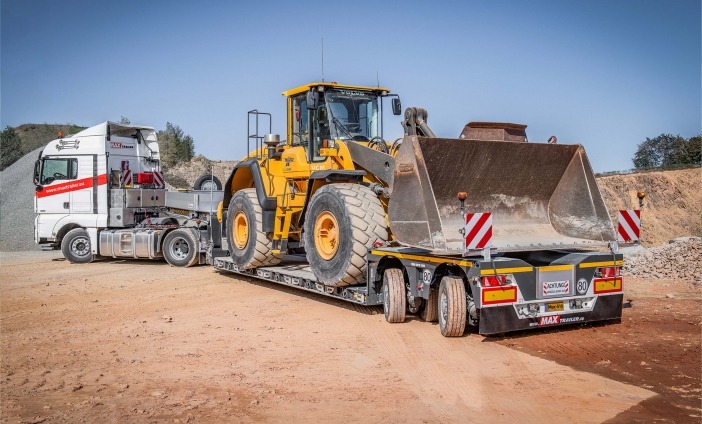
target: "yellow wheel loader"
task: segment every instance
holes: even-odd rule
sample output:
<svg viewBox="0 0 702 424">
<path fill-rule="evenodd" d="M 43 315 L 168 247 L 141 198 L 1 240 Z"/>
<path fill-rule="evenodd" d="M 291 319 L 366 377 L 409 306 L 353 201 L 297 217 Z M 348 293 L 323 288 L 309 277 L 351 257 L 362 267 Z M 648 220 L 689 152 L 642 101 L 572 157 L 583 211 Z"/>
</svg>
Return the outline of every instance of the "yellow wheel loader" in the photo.
<svg viewBox="0 0 702 424">
<path fill-rule="evenodd" d="M 457 139 L 438 138 L 428 126 L 426 110 L 408 107 L 402 123 L 406 136 L 392 143 L 383 138 L 383 98 L 390 97 L 393 115 L 401 115 L 400 99 L 385 88 L 323 83 L 310 83 L 282 93 L 287 99 L 287 139 L 281 142 L 279 136 L 270 134 L 271 114 L 249 111 L 249 154 L 234 169 L 225 186 L 222 206 L 227 208 L 223 225 L 224 245 L 239 271 L 279 264 L 286 252 L 303 252 L 316 279 L 325 286 L 344 287 L 366 283 L 368 250 L 382 245 L 395 244 L 423 249 L 434 254 L 465 255 L 466 226 L 457 194 L 465 191 L 470 209 L 491 212 L 495 231 L 492 244 L 502 251 L 524 251 L 559 246 L 586 246 L 614 239 L 612 226 L 582 146 L 527 142 L 524 124 L 469 123 Z M 269 132 L 258 134 L 267 121 Z"/>
</svg>

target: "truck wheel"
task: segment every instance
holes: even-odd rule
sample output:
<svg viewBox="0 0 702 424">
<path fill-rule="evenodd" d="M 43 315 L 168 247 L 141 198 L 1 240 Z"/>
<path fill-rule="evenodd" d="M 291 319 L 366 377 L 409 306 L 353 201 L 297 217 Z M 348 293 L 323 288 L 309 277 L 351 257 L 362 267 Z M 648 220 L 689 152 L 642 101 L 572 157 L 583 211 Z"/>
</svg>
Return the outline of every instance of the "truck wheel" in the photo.
<svg viewBox="0 0 702 424">
<path fill-rule="evenodd" d="M 405 321 L 407 304 L 403 274 L 401 270 L 394 268 L 385 270 L 383 280 L 383 302 L 385 318 L 388 323 L 400 323 Z"/>
<path fill-rule="evenodd" d="M 82 228 L 76 228 L 69 231 L 63 238 L 61 244 L 61 250 L 64 257 L 71 263 L 89 263 L 94 259 L 91 250 L 91 246 L 90 239 L 86 230 Z"/>
<path fill-rule="evenodd" d="M 263 212 L 259 204 L 255 189 L 250 188 L 237 191 L 231 199 L 227 213 L 227 229 L 230 255 L 236 265 L 241 269 L 247 269 L 259 267 L 276 265 L 281 262 L 283 255 L 272 253 L 272 237 L 262 231 L 262 220 Z"/>
<path fill-rule="evenodd" d="M 439 324 L 442 335 L 446 337 L 457 337 L 464 334 L 466 322 L 466 302 L 465 289 L 462 279 L 453 277 L 443 277 L 439 288 L 438 297 L 438 307 L 439 305 L 438 316 Z"/>
<path fill-rule="evenodd" d="M 385 242 L 388 237 L 387 225 L 383 208 L 376 194 L 365 186 L 347 183 L 338 183 L 324 186 L 315 193 L 309 203 L 304 225 L 304 239 L 307 259 L 316 278 L 324 284 L 340 287 L 359 284 L 365 284 L 367 267 L 366 262 L 367 251 L 378 241 Z"/>
<path fill-rule="evenodd" d="M 181 228 L 172 231 L 166 235 L 163 245 L 163 252 L 165 260 L 172 266 L 181 267 L 190 267 L 198 262 L 199 254 L 199 243 L 192 231 Z"/>
<path fill-rule="evenodd" d="M 197 179 L 194 184 L 193 187 L 194 190 L 204 190 L 208 191 L 213 190 L 217 191 L 218 190 L 222 190 L 222 185 L 220 181 L 217 177 L 210 174 L 204 174 Z"/>
<path fill-rule="evenodd" d="M 421 317 L 423 321 L 430 322 L 436 322 L 438 319 L 438 290 L 434 289 L 431 289 L 428 299 L 425 300 L 423 309 L 421 313 Z"/>
</svg>

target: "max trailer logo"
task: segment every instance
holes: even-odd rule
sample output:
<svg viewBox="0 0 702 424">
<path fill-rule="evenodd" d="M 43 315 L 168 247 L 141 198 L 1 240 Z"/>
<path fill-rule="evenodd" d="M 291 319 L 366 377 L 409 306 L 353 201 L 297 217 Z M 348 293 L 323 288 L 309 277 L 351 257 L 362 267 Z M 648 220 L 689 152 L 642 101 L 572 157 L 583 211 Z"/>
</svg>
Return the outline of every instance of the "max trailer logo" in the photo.
<svg viewBox="0 0 702 424">
<path fill-rule="evenodd" d="M 111 140 L 110 145 L 110 147 L 113 149 L 134 149 L 134 145 L 127 144 L 120 142 L 112 142 Z"/>
<path fill-rule="evenodd" d="M 551 316 L 546 316 L 540 317 L 537 326 L 546 326 L 562 324 L 582 322 L 586 319 L 582 316 L 570 317 L 562 317 L 559 315 L 555 315 Z"/>
</svg>

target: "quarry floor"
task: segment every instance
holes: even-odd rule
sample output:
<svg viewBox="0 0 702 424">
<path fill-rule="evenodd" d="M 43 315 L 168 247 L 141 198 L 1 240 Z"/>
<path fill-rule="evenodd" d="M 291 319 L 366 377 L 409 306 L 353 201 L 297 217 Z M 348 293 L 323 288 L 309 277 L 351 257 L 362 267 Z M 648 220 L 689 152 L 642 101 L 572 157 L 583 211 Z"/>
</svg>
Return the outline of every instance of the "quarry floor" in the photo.
<svg viewBox="0 0 702 424">
<path fill-rule="evenodd" d="M 162 262 L 105 260 L 83 265 L 70 265 L 56 252 L 19 252 L 0 255 L 0 422 L 13 423 L 96 422 L 106 423 L 195 422 L 356 422 L 373 423 L 556 422 L 701 422 L 701 287 L 687 283 L 629 277 L 625 281 L 625 298 L 628 302 L 620 324 L 590 325 L 518 333 L 488 339 L 472 332 L 454 340 L 442 337 L 437 326 L 411 316 L 404 324 L 386 324 L 381 308 L 361 307 L 289 288 L 218 272 L 207 266 L 184 269 L 171 267 Z"/>
</svg>

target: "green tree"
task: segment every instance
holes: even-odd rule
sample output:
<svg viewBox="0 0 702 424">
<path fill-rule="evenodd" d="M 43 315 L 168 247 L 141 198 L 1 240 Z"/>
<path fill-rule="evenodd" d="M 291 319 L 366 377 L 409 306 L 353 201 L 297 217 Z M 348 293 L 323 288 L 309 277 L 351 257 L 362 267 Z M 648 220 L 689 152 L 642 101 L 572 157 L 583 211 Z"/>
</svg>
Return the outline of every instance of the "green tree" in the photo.
<svg viewBox="0 0 702 424">
<path fill-rule="evenodd" d="M 687 144 L 686 155 L 688 163 L 698 165 L 702 165 L 702 134 L 696 136 L 689 139 Z"/>
<path fill-rule="evenodd" d="M 166 167 L 171 167 L 179 163 L 186 162 L 192 159 L 195 151 L 193 138 L 189 135 L 185 135 L 180 127 L 169 122 L 167 122 L 165 130 L 159 131 L 157 135 L 159 140 L 161 159 L 162 164 Z"/>
<path fill-rule="evenodd" d="M 21 145 L 21 140 L 13 128 L 8 125 L 2 132 L 0 138 L 0 170 L 3 170 L 15 162 L 23 156 Z"/>
<path fill-rule="evenodd" d="M 689 141 L 679 135 L 675 136 L 668 134 L 662 134 L 652 139 L 648 138 L 639 144 L 632 160 L 636 169 L 645 168 L 668 167 L 678 165 L 692 164 L 689 157 Z"/>
</svg>

